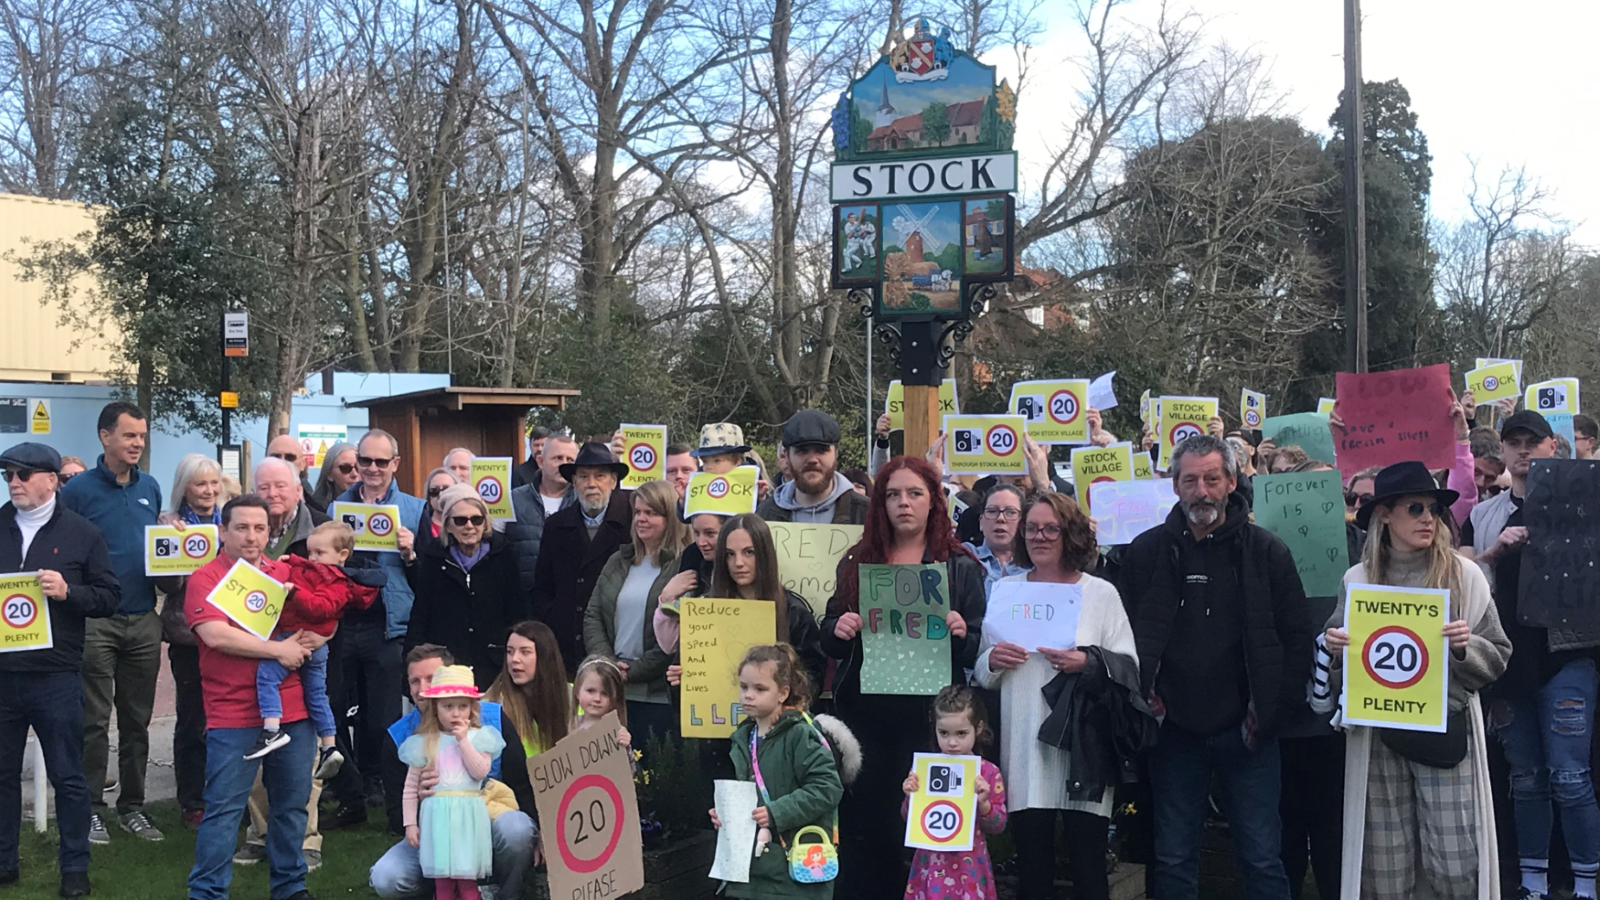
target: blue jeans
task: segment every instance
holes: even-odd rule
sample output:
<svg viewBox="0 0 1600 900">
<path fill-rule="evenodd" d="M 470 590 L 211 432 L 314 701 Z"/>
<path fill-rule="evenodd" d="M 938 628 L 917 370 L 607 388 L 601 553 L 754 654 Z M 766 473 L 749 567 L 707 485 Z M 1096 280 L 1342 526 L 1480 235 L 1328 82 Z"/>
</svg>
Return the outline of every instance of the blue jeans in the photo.
<svg viewBox="0 0 1600 900">
<path fill-rule="evenodd" d="M 328 644 L 316 649 L 299 669 L 301 686 L 307 713 L 319 737 L 333 737 L 337 730 L 327 691 L 327 676 L 329 652 Z M 263 718 L 282 718 L 282 707 L 279 687 L 290 671 L 275 659 L 263 659 L 258 662 L 256 685 L 260 713 Z M 285 640 L 288 634 L 275 635 L 274 640 Z"/>
<path fill-rule="evenodd" d="M 228 896 L 237 833 L 259 767 L 270 803 L 266 847 L 269 864 L 270 899 L 281 900 L 305 889 L 306 865 L 300 848 L 306 824 L 316 745 L 310 721 L 302 720 L 282 726 L 291 739 L 284 748 L 254 761 L 242 758 L 259 734 L 255 728 L 211 728 L 207 733 L 206 810 L 195 840 L 195 863 L 187 881 L 190 900 L 225 900 Z"/>
<path fill-rule="evenodd" d="M 1263 741 L 1253 750 L 1246 747 L 1237 727 L 1208 737 L 1193 736 L 1166 724 L 1148 758 L 1154 817 L 1155 864 L 1148 879 L 1154 900 L 1194 900 L 1198 897 L 1202 837 L 1214 778 L 1234 844 L 1245 900 L 1287 900 L 1290 891 L 1281 858 L 1280 788 L 1281 784 L 1279 748 L 1276 740 Z"/>
<path fill-rule="evenodd" d="M 1591 720 L 1594 714 L 1599 678 L 1593 659 L 1571 660 L 1533 696 L 1494 703 L 1495 733 L 1503 745 L 1509 768 L 1519 857 L 1530 859 L 1548 859 L 1552 825 L 1552 800 L 1560 810 L 1564 838 L 1573 864 L 1593 866 L 1600 861 L 1600 811 L 1590 776 Z"/>
<path fill-rule="evenodd" d="M 88 836 L 91 802 L 83 762 L 84 696 L 79 672 L 41 674 L 0 672 L 0 871 L 16 871 L 19 867 L 19 834 L 21 823 L 21 778 L 27 729 L 33 727 L 43 750 L 48 778 L 53 786 L 60 834 L 58 861 L 61 872 L 88 872 L 90 855 Z"/>
<path fill-rule="evenodd" d="M 503 900 L 519 900 L 525 876 L 532 863 L 533 847 L 538 831 L 529 815 L 520 811 L 507 811 L 491 821 L 493 880 L 500 888 L 499 897 Z M 434 893 L 433 880 L 423 877 L 418 851 L 403 840 L 389 849 L 370 869 L 369 884 L 382 900 L 404 900 L 432 897 Z"/>
</svg>

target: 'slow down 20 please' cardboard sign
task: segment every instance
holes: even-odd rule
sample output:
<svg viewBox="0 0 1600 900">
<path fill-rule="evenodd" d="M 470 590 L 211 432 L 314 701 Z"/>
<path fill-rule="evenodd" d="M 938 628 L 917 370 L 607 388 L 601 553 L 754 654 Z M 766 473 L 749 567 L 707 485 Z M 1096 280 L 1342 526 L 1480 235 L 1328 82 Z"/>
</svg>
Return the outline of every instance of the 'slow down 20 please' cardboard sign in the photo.
<svg viewBox="0 0 1600 900">
<path fill-rule="evenodd" d="M 614 898 L 641 889 L 644 884 L 640 820 L 628 749 L 616 741 L 620 718 L 613 711 L 595 725 L 575 731 L 547 751 L 526 762 L 538 812 L 552 898 Z"/>
</svg>

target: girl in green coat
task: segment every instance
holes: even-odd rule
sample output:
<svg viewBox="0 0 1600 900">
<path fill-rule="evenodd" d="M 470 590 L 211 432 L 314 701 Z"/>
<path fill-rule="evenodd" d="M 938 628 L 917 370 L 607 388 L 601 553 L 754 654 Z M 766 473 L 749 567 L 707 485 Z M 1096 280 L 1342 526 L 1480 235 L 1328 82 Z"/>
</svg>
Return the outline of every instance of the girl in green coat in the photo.
<svg viewBox="0 0 1600 900">
<path fill-rule="evenodd" d="M 752 814 L 760 829 L 748 883 L 726 883 L 727 898 L 802 898 L 826 900 L 834 895 L 832 881 L 801 883 L 792 879 L 787 854 L 800 830 L 813 825 L 831 838 L 843 789 L 834 753 L 803 714 L 810 694 L 806 674 L 793 648 L 784 644 L 751 647 L 739 668 L 741 701 L 748 716 L 733 732 L 730 751 L 737 778 L 758 783 L 762 804 Z M 710 811 L 714 826 L 721 827 L 714 810 Z"/>
</svg>

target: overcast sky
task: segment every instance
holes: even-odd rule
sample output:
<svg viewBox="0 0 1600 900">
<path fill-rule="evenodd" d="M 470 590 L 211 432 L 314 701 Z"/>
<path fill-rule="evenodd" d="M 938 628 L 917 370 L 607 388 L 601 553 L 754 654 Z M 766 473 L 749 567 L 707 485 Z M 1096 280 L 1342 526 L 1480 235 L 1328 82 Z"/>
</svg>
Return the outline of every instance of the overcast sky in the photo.
<svg viewBox="0 0 1600 900">
<path fill-rule="evenodd" d="M 1399 80 L 1408 90 L 1433 157 L 1432 213 L 1448 223 L 1466 216 L 1472 157 L 1478 159 L 1480 175 L 1493 177 L 1504 165 L 1521 166 L 1555 194 L 1549 210 L 1569 221 L 1584 244 L 1600 244 L 1600 86 L 1600 0 L 1527 0 L 1512 4 L 1485 0 L 1362 0 L 1365 81 Z M 1192 7 L 1209 21 L 1204 32 L 1213 41 L 1256 50 L 1269 61 L 1272 81 L 1285 98 L 1284 112 L 1297 115 L 1304 126 L 1326 136 L 1326 123 L 1342 86 L 1342 0 L 1192 0 Z M 1030 76 L 1027 95 L 1020 97 L 1018 146 L 1024 167 L 1054 129 L 1043 79 Z M 1069 16 L 1059 12 L 1043 48 L 1059 58 L 1080 45 Z M 1138 0 L 1129 8 L 1137 15 L 1154 9 L 1157 0 Z M 1003 73 L 1010 66 L 996 57 Z"/>
</svg>

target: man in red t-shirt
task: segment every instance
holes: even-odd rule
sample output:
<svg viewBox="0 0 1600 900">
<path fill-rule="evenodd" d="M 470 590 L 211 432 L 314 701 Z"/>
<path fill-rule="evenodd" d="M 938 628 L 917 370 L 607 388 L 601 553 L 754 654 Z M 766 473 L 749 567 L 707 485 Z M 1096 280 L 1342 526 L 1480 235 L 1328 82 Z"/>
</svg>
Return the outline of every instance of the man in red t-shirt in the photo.
<svg viewBox="0 0 1600 900">
<path fill-rule="evenodd" d="M 304 632 L 282 641 L 265 641 L 242 628 L 206 599 L 236 562 L 241 560 L 286 583 L 288 570 L 263 555 L 269 537 L 268 504 L 257 495 L 245 495 L 228 502 L 222 510 L 222 553 L 188 579 L 184 610 L 188 625 L 197 635 L 202 692 L 207 724 L 206 812 L 196 835 L 195 862 L 187 883 L 190 900 L 225 900 L 231 880 L 235 838 L 259 767 L 270 805 L 267 851 L 270 868 L 270 896 L 275 900 L 314 900 L 305 888 L 306 865 L 299 840 L 305 829 L 316 736 L 307 714 L 298 676 L 293 673 L 281 683 L 282 727 L 293 739 L 282 750 L 255 761 L 244 758 L 262 726 L 256 691 L 257 661 L 272 658 L 292 670 L 303 664 L 321 638 Z"/>
</svg>

